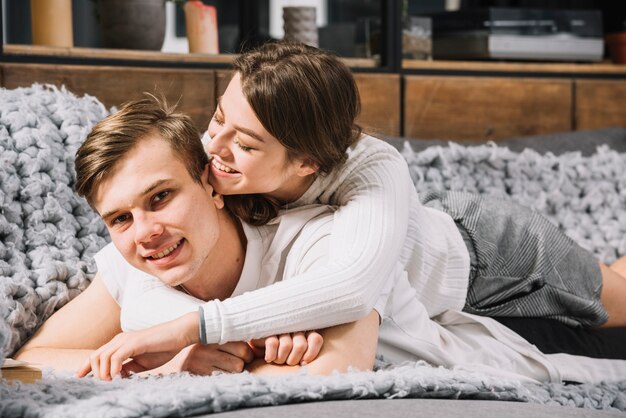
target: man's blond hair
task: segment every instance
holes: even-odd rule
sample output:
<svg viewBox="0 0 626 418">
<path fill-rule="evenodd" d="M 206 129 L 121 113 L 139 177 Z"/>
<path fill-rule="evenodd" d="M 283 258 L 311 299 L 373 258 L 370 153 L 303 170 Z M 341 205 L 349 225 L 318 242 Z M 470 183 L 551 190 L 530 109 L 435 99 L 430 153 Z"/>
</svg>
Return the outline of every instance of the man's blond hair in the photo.
<svg viewBox="0 0 626 418">
<path fill-rule="evenodd" d="M 124 103 L 118 111 L 97 123 L 76 153 L 75 166 L 76 175 L 75 190 L 80 196 L 84 197 L 93 208 L 95 195 L 101 183 L 112 171 L 117 163 L 140 141 L 152 132 L 157 132 L 171 147 L 175 155 L 183 162 L 194 181 L 201 182 L 201 175 L 208 160 L 201 143 L 199 133 L 189 116 L 176 111 L 175 106 L 169 106 L 165 100 L 146 93 L 143 98 Z"/>
</svg>

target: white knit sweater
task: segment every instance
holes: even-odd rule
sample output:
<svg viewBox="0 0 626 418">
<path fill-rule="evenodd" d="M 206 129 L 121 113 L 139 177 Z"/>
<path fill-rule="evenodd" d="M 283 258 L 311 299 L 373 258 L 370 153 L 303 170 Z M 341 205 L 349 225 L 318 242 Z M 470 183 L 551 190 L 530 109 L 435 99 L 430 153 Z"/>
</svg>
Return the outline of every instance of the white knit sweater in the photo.
<svg viewBox="0 0 626 418">
<path fill-rule="evenodd" d="M 379 310 L 383 320 L 379 330 L 377 353 L 392 362 L 425 360 L 434 365 L 458 368 L 496 376 L 559 382 L 563 380 L 583 382 L 618 381 L 626 377 L 626 361 L 598 359 L 562 354 L 543 355 L 536 347 L 493 319 L 451 310 L 430 318 L 405 272 L 394 278 L 390 294 L 380 296 L 375 306 L 384 306 L 384 312 Z M 270 287 L 275 304 L 290 314 L 280 317 L 269 317 L 265 326 L 271 329 L 282 329 L 291 323 L 308 317 L 319 309 L 315 305 L 309 310 L 293 305 L 286 282 L 296 280 L 300 276 L 324 267 L 328 263 L 333 227 L 333 212 L 328 206 L 310 205 L 285 211 L 279 223 L 258 228 L 243 225 L 247 240 L 246 257 L 241 277 L 233 293 L 232 298 L 258 294 L 259 288 Z M 120 306 L 120 326 L 125 331 L 138 330 L 177 318 L 183 314 L 196 311 L 204 302 L 165 284 L 156 278 L 136 269 L 127 263 L 113 244 L 109 244 L 95 255 L 100 275 L 109 291 Z M 259 322 L 253 321 L 242 325 L 237 331 L 242 335 L 254 335 Z M 300 283 L 305 292 L 315 291 L 316 283 Z M 263 312 L 264 307 L 258 304 L 249 309 Z"/>
<path fill-rule="evenodd" d="M 280 333 L 322 328 L 361 319 L 373 309 L 384 310 L 385 299 L 380 296 L 388 293 L 399 275 L 406 271 L 412 286 L 431 317 L 449 309 L 461 310 L 464 305 L 467 291 L 469 271 L 469 256 L 460 234 L 449 216 L 439 211 L 421 206 L 404 159 L 395 148 L 380 140 L 365 135 L 359 142 L 349 149 L 347 162 L 326 176 L 319 176 L 301 198 L 289 205 L 290 208 L 315 203 L 337 206 L 330 243 L 330 262 L 322 269 L 221 301 L 210 301 L 203 305 L 206 343 L 221 343 L 246 340 Z M 289 227 L 281 222 L 276 236 Z"/>
</svg>

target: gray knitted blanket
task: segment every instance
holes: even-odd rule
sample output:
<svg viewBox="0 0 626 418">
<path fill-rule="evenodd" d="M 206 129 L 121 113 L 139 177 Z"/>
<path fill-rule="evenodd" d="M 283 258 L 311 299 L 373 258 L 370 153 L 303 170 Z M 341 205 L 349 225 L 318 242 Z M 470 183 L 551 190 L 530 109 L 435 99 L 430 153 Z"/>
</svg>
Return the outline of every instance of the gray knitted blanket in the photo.
<svg viewBox="0 0 626 418">
<path fill-rule="evenodd" d="M 107 242 L 108 236 L 102 223 L 85 202 L 72 194 L 74 153 L 94 123 L 109 112 L 93 97 L 76 97 L 65 90 L 35 85 L 29 88 L 0 91 L 0 360 L 18 349 L 43 321 L 86 287 L 94 274 L 91 256 Z M 0 381 L 0 416 L 168 416 L 215 412 L 245 407 L 317 400 L 407 397 L 493 399 L 569 405 L 586 408 L 626 410 L 626 382 L 595 385 L 532 385 L 435 367 L 419 362 L 364 373 L 358 372 L 326 377 L 300 375 L 269 378 L 246 374 L 197 377 L 182 373 L 161 378 L 132 379 L 104 382 L 51 375 L 37 384 L 12 386 Z M 537 154 L 529 149 L 519 154 L 497 145 L 432 147 L 416 154 L 407 144 L 403 152 L 418 190 L 443 188 L 509 196 L 544 213 L 571 236 L 607 263 L 626 253 L 626 155 L 601 147 L 589 158 L 573 152 L 559 156 Z"/>
</svg>

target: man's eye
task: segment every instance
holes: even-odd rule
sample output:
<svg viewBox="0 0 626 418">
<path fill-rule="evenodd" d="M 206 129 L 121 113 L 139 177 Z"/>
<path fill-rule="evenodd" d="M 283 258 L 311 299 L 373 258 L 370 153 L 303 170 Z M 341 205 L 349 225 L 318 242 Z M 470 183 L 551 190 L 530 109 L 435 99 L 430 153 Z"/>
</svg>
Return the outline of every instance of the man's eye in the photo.
<svg viewBox="0 0 626 418">
<path fill-rule="evenodd" d="M 156 194 L 155 195 L 153 198 L 153 203 L 157 203 L 165 199 L 170 193 L 170 191 L 165 190 L 167 191 L 162 191 Z"/>
<path fill-rule="evenodd" d="M 114 225 L 119 225 L 127 221 L 130 217 L 128 214 L 123 214 L 125 215 L 120 215 L 112 219 L 111 224 Z"/>
</svg>

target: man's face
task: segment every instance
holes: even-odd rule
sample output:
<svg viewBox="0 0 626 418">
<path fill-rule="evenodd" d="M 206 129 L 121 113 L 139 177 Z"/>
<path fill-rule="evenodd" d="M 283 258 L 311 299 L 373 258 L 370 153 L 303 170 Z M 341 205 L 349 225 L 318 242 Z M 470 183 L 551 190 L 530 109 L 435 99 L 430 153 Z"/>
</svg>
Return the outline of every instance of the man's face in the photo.
<svg viewBox="0 0 626 418">
<path fill-rule="evenodd" d="M 114 244 L 128 262 L 135 267 L 156 277 L 172 287 L 197 278 L 203 273 L 209 257 L 220 235 L 217 209 L 223 206 L 222 198 L 212 196 L 212 189 L 208 182 L 208 165 L 203 173 L 202 184 L 194 182 L 184 165 L 157 132 L 152 132 L 140 140 L 130 152 L 114 166 L 113 170 L 100 185 L 95 196 L 95 207 L 104 220 Z"/>
</svg>

